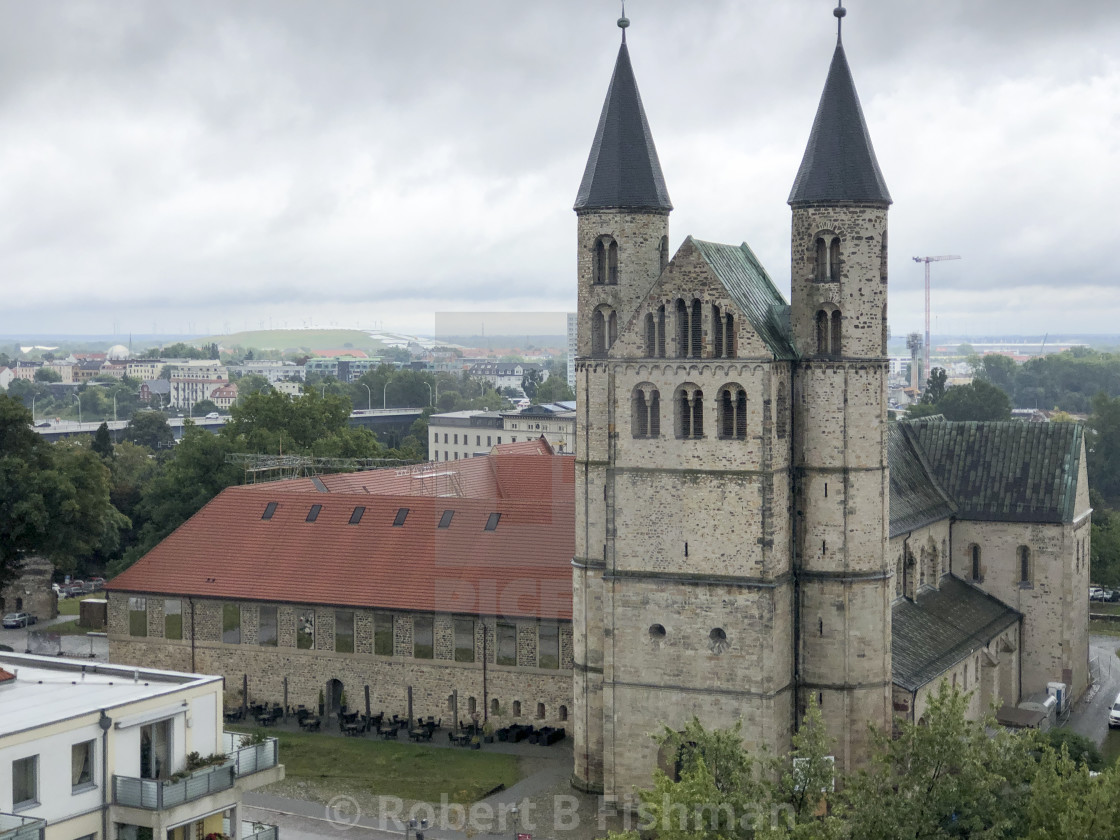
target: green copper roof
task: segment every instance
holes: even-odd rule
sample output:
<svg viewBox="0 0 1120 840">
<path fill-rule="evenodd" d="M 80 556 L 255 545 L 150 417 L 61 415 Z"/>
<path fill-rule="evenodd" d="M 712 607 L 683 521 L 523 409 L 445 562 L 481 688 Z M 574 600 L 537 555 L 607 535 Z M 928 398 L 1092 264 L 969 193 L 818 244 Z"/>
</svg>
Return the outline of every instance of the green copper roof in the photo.
<svg viewBox="0 0 1120 840">
<path fill-rule="evenodd" d="M 753 252 L 746 243 L 734 246 L 702 241 L 690 236 L 688 240 L 692 242 L 753 328 L 764 341 L 776 359 L 795 359 L 797 354 L 793 346 L 789 322 L 789 306 Z"/>
<path fill-rule="evenodd" d="M 954 515 L 958 509 L 951 498 L 932 475 L 932 471 L 906 423 L 892 423 L 889 428 L 888 447 L 888 458 L 890 481 L 890 538 L 894 537 Z"/>
<path fill-rule="evenodd" d="M 1029 423 L 1017 421 L 955 422 L 922 420 L 901 422 L 908 434 L 921 450 L 935 478 L 957 504 L 960 518 L 995 521 L 1068 522 L 1074 518 L 1083 427 L 1075 423 Z"/>
</svg>

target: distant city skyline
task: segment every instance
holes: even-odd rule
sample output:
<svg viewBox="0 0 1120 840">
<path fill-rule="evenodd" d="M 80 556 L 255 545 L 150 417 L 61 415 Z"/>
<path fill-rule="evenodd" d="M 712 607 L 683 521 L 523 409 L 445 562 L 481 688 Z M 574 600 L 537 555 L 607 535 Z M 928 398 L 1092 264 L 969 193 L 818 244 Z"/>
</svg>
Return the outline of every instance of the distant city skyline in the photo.
<svg viewBox="0 0 1120 840">
<path fill-rule="evenodd" d="M 0 51 L 4 64 L 0 151 L 0 333 L 211 334 L 260 328 L 357 327 L 435 334 L 435 313 L 454 310 L 571 311 L 575 301 L 574 214 L 570 211 L 618 48 L 617 4 L 593 0 L 537 5 L 495 0 L 474 4 L 299 3 L 289 0 L 180 4 L 159 0 L 98 6 L 62 0 L 51 4 L 0 3 Z M 922 269 L 911 257 L 950 253 L 964 259 L 933 266 L 934 331 L 966 334 L 1107 333 L 1120 318 L 1109 209 L 1120 188 L 1120 149 L 1112 140 L 1120 123 L 1120 8 L 1101 0 L 1076 0 L 1060 8 L 1034 0 L 1017 3 L 870 4 L 852 0 L 843 37 L 893 204 L 891 214 L 891 330 L 897 335 L 922 329 Z M 669 237 L 674 250 L 687 234 L 734 244 L 746 239 L 788 297 L 788 195 L 835 41 L 834 0 L 796 0 L 750 8 L 724 0 L 695 4 L 640 0 L 628 6 L 630 53 L 673 203 Z"/>
</svg>

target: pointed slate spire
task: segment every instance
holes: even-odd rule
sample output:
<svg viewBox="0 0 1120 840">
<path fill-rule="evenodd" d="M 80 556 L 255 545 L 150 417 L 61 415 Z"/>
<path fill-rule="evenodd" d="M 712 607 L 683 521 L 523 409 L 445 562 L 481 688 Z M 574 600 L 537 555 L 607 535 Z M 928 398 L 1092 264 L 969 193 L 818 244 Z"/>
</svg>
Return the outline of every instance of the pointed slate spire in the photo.
<svg viewBox="0 0 1120 840">
<path fill-rule="evenodd" d="M 838 28 L 838 40 L 805 153 L 788 201 L 792 205 L 811 202 L 847 201 L 891 203 L 891 199 L 878 164 L 840 37 Z M 835 11 L 839 20 L 845 10 L 841 7 Z"/>
<path fill-rule="evenodd" d="M 622 209 L 668 211 L 672 208 L 652 136 L 644 111 L 629 57 L 623 28 L 623 39 L 574 208 L 577 212 L 602 209 Z"/>
</svg>

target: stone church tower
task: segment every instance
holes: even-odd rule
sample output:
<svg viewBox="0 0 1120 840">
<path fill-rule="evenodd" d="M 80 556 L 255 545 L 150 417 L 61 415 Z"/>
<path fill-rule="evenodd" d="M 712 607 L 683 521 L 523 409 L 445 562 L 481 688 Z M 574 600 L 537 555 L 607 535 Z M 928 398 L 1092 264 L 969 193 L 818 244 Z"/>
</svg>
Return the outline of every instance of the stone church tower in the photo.
<svg viewBox="0 0 1120 840">
<path fill-rule="evenodd" d="M 648 784 L 654 766 L 673 772 L 677 756 L 659 754 L 652 736 L 664 725 L 680 730 L 695 714 L 708 727 L 729 727 L 741 720 L 747 748 L 784 752 L 810 693 L 819 700 L 835 738 L 837 762 L 847 768 L 862 758 L 868 721 L 887 726 L 890 706 L 890 568 L 887 562 L 886 394 L 885 390 L 886 212 L 890 200 L 874 156 L 842 47 L 838 44 L 801 169 L 792 190 L 793 304 L 787 304 L 749 247 L 716 244 L 688 237 L 670 261 L 667 248 L 669 198 L 630 62 L 624 31 L 622 43 L 576 202 L 578 261 L 576 555 L 573 560 L 573 604 L 575 785 L 615 796 Z"/>
<path fill-rule="evenodd" d="M 889 486 L 887 464 L 887 212 L 891 200 L 876 159 L 840 38 L 844 8 L 837 8 L 838 40 L 806 151 L 788 200 L 792 210 L 791 329 L 800 358 L 795 366 L 793 399 L 794 531 L 797 588 L 796 619 L 797 675 L 800 709 L 814 693 L 836 744 L 837 762 L 847 770 L 867 755 L 868 721 L 885 730 L 890 720 L 892 571 L 887 559 Z"/>
</svg>

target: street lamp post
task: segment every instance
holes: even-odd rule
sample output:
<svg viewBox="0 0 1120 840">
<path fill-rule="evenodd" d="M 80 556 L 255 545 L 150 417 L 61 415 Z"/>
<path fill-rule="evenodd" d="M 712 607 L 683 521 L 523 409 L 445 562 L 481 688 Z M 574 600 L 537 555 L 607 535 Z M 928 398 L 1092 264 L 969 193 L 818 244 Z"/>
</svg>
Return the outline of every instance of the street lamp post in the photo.
<svg viewBox="0 0 1120 840">
<path fill-rule="evenodd" d="M 113 406 L 114 422 L 117 422 L 117 396 L 115 392 L 113 395 Z"/>
<path fill-rule="evenodd" d="M 387 387 L 390 381 L 387 379 L 383 388 L 383 411 L 387 406 Z"/>
<path fill-rule="evenodd" d="M 83 424 L 82 423 L 81 410 L 80 395 L 76 393 L 73 395 L 76 400 L 78 405 L 79 421 L 79 425 Z"/>
<path fill-rule="evenodd" d="M 430 405 L 434 406 L 434 400 L 432 388 L 431 384 L 427 382 L 423 383 L 428 387 L 430 400 Z M 438 382 L 437 385 L 438 388 Z"/>
<path fill-rule="evenodd" d="M 368 408 L 371 412 L 372 408 L 372 398 L 371 391 L 367 383 L 358 383 L 367 389 L 367 398 Z"/>
</svg>

